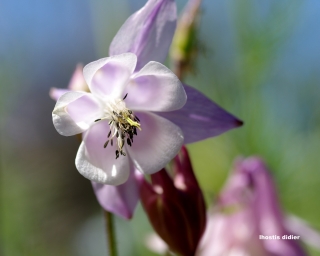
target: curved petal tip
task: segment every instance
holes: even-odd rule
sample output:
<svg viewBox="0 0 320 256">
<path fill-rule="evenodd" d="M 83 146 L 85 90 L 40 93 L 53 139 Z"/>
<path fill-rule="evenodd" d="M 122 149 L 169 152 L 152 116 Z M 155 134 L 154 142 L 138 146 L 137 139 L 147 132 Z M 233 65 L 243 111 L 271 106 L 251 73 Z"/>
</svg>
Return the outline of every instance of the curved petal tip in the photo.
<svg viewBox="0 0 320 256">
<path fill-rule="evenodd" d="M 235 122 L 235 127 L 240 127 L 244 125 L 244 122 L 242 120 L 238 119 L 236 119 Z"/>
</svg>

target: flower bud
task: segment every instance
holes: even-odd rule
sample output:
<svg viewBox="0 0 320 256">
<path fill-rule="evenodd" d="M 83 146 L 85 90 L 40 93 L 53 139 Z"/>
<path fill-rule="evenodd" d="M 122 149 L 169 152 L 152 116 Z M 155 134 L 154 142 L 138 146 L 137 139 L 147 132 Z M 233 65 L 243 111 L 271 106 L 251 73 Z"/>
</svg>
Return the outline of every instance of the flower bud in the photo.
<svg viewBox="0 0 320 256">
<path fill-rule="evenodd" d="M 188 256 L 194 255 L 200 239 L 204 231 L 206 220 L 204 199 L 200 188 L 194 174 L 186 148 L 182 148 L 181 154 L 174 159 L 174 174 L 172 179 L 164 168 L 151 176 L 152 185 L 145 180 L 141 180 L 140 195 L 143 206 L 153 227 L 158 234 L 168 245 L 172 251 L 180 255 Z"/>
<path fill-rule="evenodd" d="M 197 34 L 197 29 L 199 21 L 199 11 L 201 3 L 201 0 L 189 0 L 178 22 L 177 28 L 174 36 L 170 51 L 170 55 L 173 63 L 175 72 L 180 79 L 182 78 L 186 71 L 189 71 L 193 69 L 193 63 L 198 51 L 199 45 Z"/>
</svg>

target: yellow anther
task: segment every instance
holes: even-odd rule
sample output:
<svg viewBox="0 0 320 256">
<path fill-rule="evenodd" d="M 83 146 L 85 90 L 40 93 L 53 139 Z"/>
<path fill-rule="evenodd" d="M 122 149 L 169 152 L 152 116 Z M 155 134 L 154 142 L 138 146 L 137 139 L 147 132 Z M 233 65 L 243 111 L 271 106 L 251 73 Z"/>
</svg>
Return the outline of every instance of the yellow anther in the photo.
<svg viewBox="0 0 320 256">
<path fill-rule="evenodd" d="M 127 117 L 124 119 L 132 126 L 136 127 L 140 130 L 141 130 L 140 123 L 133 121 L 131 118 Z"/>
</svg>

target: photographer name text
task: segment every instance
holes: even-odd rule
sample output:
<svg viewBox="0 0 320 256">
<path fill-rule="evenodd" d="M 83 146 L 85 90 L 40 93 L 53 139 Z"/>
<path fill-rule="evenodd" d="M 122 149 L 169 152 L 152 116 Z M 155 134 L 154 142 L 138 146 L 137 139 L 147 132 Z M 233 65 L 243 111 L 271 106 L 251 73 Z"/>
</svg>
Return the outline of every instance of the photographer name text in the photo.
<svg viewBox="0 0 320 256">
<path fill-rule="evenodd" d="M 300 236 L 290 235 L 285 235 L 281 236 L 275 235 L 263 236 L 265 235 L 259 235 L 259 239 L 262 240 L 281 240 L 279 239 L 286 240 L 299 240 L 300 238 Z"/>
</svg>

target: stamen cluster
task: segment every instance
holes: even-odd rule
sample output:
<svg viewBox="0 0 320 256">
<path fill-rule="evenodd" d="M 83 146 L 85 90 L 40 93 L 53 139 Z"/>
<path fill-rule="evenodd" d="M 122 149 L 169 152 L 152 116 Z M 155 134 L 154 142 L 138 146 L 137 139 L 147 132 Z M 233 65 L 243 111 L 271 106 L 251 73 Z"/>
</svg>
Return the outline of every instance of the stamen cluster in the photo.
<svg viewBox="0 0 320 256">
<path fill-rule="evenodd" d="M 131 110 L 125 107 L 124 101 L 127 96 L 127 93 L 121 101 L 119 98 L 118 106 L 114 106 L 111 112 L 109 107 L 107 117 L 95 120 L 95 122 L 100 121 L 104 119 L 109 119 L 110 130 L 108 134 L 108 140 L 104 144 L 104 148 L 106 148 L 110 142 L 111 146 L 113 146 L 113 141 L 114 137 L 116 137 L 118 149 L 117 148 L 115 152 L 116 156 L 116 160 L 120 155 L 126 156 L 126 154 L 123 150 L 126 141 L 129 146 L 132 146 L 133 140 L 133 136 L 137 134 L 137 128 L 141 130 L 139 118 L 133 114 Z M 123 106 L 119 108 L 119 105 Z"/>
</svg>

